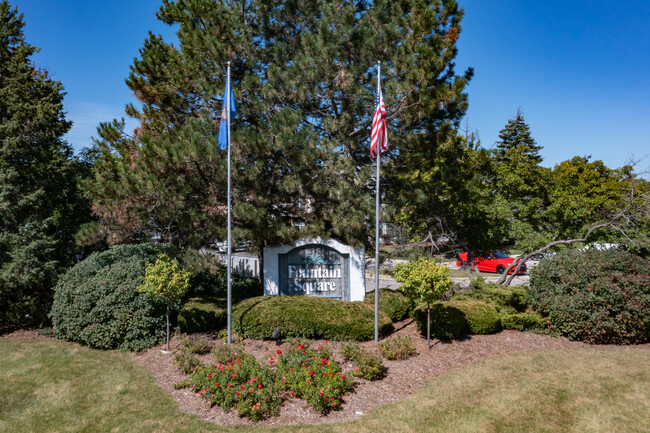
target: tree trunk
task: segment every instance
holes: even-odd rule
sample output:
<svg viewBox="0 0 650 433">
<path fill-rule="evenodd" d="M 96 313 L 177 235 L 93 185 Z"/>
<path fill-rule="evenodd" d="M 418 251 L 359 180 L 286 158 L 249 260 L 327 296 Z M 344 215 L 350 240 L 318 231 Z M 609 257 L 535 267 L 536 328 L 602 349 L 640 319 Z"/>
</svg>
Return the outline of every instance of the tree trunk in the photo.
<svg viewBox="0 0 650 433">
<path fill-rule="evenodd" d="M 170 348 L 170 322 L 169 318 L 170 312 L 170 306 L 171 305 L 167 304 L 166 323 L 166 348 L 169 352 Z"/>
<path fill-rule="evenodd" d="M 430 340 L 430 306 L 428 302 L 427 304 L 427 339 L 428 347 L 429 351 L 431 347 Z"/>
</svg>

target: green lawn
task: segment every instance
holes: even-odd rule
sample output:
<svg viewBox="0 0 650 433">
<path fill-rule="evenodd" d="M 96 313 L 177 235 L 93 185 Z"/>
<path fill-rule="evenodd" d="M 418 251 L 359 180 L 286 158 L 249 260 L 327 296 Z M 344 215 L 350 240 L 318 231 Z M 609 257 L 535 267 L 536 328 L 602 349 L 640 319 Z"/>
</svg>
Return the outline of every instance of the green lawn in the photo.
<svg viewBox="0 0 650 433">
<path fill-rule="evenodd" d="M 351 422 L 334 425 L 278 427 L 274 431 L 360 432 L 649 432 L 650 425 L 650 346 L 640 347 L 593 347 L 585 349 L 539 351 L 496 357 L 477 362 L 439 377 L 415 379 L 429 384 L 407 400 L 382 407 Z M 157 388 L 148 372 L 135 364 L 127 353 L 91 350 L 76 344 L 51 340 L 11 339 L 1 338 L 0 343 L 0 432 L 181 432 L 251 430 L 226 428 L 205 422 L 196 417 L 178 412 L 170 396 Z"/>
</svg>

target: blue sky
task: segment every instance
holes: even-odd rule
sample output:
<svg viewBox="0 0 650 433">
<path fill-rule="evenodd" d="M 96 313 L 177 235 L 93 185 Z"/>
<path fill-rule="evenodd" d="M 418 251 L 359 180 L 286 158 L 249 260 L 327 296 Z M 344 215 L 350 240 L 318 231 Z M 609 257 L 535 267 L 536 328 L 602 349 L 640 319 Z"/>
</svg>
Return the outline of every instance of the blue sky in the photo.
<svg viewBox="0 0 650 433">
<path fill-rule="evenodd" d="M 466 119 L 469 128 L 478 130 L 483 145 L 490 148 L 497 140 L 499 130 L 521 109 L 536 141 L 542 146 L 543 165 L 552 166 L 571 157 L 590 155 L 613 168 L 650 154 L 650 0 L 609 1 L 505 0 L 459 0 L 466 12 L 458 45 L 457 72 L 461 73 L 469 66 L 475 67 L 475 77 L 467 88 L 470 104 Z M 74 126 L 66 138 L 77 151 L 88 144 L 99 122 L 122 116 L 124 104 L 135 101 L 124 82 L 132 62 L 149 31 L 165 35 L 166 40 L 173 38 L 175 30 L 156 20 L 154 13 L 161 4 L 161 0 L 116 0 L 94 1 L 59 0 L 10 0 L 24 15 L 27 42 L 43 50 L 33 58 L 36 64 L 49 70 L 66 88 L 65 109 Z M 639 165 L 640 171 L 650 167 L 650 156 Z"/>
</svg>

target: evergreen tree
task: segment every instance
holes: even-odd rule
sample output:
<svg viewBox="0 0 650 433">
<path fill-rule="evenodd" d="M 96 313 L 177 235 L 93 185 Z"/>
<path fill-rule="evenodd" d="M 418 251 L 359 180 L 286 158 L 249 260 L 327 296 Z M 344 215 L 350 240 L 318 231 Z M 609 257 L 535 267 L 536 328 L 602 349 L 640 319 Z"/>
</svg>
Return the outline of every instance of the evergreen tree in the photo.
<svg viewBox="0 0 650 433">
<path fill-rule="evenodd" d="M 499 132 L 499 139 L 493 152 L 493 158 L 495 167 L 494 188 L 505 200 L 510 208 L 512 214 L 508 235 L 504 237 L 503 242 L 515 243 L 518 248 L 526 249 L 539 242 L 540 233 L 544 230 L 544 220 L 542 216 L 548 204 L 548 189 L 550 170 L 540 166 L 542 158 L 539 154 L 542 147 L 537 145 L 531 134 L 529 125 L 525 121 L 522 113 L 519 109 L 514 119 L 510 119 L 505 127 Z"/>
<path fill-rule="evenodd" d="M 542 157 L 538 154 L 542 147 L 537 145 L 531 134 L 529 125 L 525 122 L 523 114 L 519 108 L 514 119 L 510 119 L 504 129 L 499 132 L 499 140 L 496 144 L 495 155 L 496 159 L 500 162 L 508 161 L 509 162 L 519 163 L 525 161 L 531 161 L 537 164 L 542 163 Z"/>
<path fill-rule="evenodd" d="M 39 324 L 46 320 L 56 276 L 74 257 L 74 236 L 79 204 L 76 186 L 77 164 L 72 158 L 72 149 L 60 138 L 70 129 L 70 122 L 66 121 L 62 109 L 63 89 L 60 83 L 52 80 L 46 71 L 33 66 L 29 57 L 38 50 L 24 41 L 22 15 L 6 1 L 0 1 L 0 332 L 22 325 Z"/>
<path fill-rule="evenodd" d="M 467 100 L 463 90 L 472 70 L 463 77 L 455 76 L 453 66 L 462 13 L 455 1 L 316 1 L 164 1 L 157 16 L 167 24 L 180 24 L 178 48 L 150 34 L 133 65 L 127 83 L 142 103 L 141 107 L 127 106 L 126 113 L 142 122 L 132 137 L 125 135 L 119 122 L 101 125 L 99 145 L 104 154 L 95 168 L 96 179 L 87 186 L 97 213 L 111 231 L 114 242 L 142 238 L 154 232 L 183 245 L 197 246 L 225 236 L 225 153 L 215 148 L 227 60 L 232 62 L 232 78 L 238 113 L 232 125 L 233 160 L 234 238 L 254 239 L 258 248 L 311 235 L 332 236 L 344 242 L 367 245 L 370 241 L 374 203 L 373 165 L 368 155 L 376 85 L 376 61 L 382 61 L 383 89 L 389 113 L 390 154 L 384 155 L 397 163 L 386 167 L 387 178 L 397 178 L 411 152 L 425 152 L 432 158 L 440 144 L 446 142 L 466 110 Z"/>
</svg>

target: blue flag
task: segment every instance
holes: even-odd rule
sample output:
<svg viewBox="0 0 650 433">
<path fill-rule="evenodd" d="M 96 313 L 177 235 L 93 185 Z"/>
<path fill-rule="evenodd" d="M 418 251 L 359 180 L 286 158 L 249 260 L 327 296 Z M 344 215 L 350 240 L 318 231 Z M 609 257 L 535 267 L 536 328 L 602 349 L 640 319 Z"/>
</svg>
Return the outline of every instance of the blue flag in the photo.
<svg viewBox="0 0 650 433">
<path fill-rule="evenodd" d="M 229 95 L 230 99 L 230 119 L 236 118 L 236 109 L 235 105 L 234 96 L 230 83 L 230 79 L 229 74 L 226 81 L 226 87 L 224 93 L 223 104 L 218 140 L 219 149 L 224 150 L 228 147 L 229 143 L 228 131 L 227 118 L 227 102 L 226 95 Z"/>
</svg>

